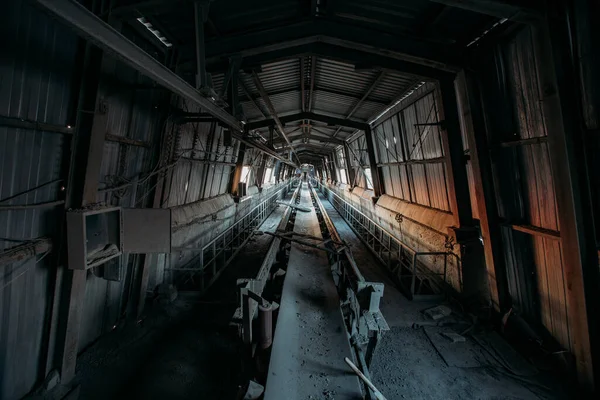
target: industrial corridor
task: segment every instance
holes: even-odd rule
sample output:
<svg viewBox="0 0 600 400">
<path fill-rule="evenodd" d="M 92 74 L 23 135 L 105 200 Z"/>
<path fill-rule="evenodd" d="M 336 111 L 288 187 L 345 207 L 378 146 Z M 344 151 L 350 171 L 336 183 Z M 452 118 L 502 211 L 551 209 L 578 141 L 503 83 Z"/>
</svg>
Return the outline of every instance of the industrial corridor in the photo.
<svg viewBox="0 0 600 400">
<path fill-rule="evenodd" d="M 598 399 L 600 380 L 600 59 L 600 2 L 585 0 L 3 0 L 0 15 L 0 285 L 0 400 L 157 399 L 255 400 L 527 400 Z"/>
</svg>

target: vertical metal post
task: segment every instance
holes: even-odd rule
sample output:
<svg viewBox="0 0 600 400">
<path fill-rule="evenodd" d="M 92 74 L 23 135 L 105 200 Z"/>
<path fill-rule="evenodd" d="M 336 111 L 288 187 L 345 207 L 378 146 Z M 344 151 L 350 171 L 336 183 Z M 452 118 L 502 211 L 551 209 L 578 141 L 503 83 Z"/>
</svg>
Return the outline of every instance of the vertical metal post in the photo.
<svg viewBox="0 0 600 400">
<path fill-rule="evenodd" d="M 485 258 L 490 296 L 494 309 L 498 312 L 507 311 L 510 303 L 505 261 L 502 248 L 502 240 L 498 214 L 496 196 L 493 183 L 492 165 L 487 140 L 487 135 L 481 102 L 474 77 L 462 70 L 457 76 L 456 87 L 458 102 L 463 128 L 469 144 L 469 151 L 474 183 L 474 188 Z"/>
<path fill-rule="evenodd" d="M 458 114 L 457 102 L 453 80 L 447 79 L 439 82 L 439 97 L 443 105 L 442 109 L 439 110 L 440 117 L 444 122 L 444 128 L 442 136 L 442 142 L 446 164 L 446 174 L 448 181 L 448 192 L 450 207 L 451 211 L 455 218 L 456 227 L 472 227 L 473 223 L 469 189 L 466 168 L 466 161 L 464 153 Z"/>
<path fill-rule="evenodd" d="M 196 62 L 197 66 L 196 85 L 196 89 L 202 89 L 208 87 L 206 70 L 205 49 L 204 22 L 205 23 L 208 17 L 208 3 L 201 1 L 196 1 L 194 4 L 195 28 L 196 42 Z"/>
<path fill-rule="evenodd" d="M 367 151 L 369 162 L 373 183 L 373 187 L 374 193 L 376 198 L 384 194 L 380 171 L 377 165 L 375 150 L 374 145 L 374 140 L 370 126 L 364 130 L 365 135 L 365 139 L 367 147 Z"/>
<path fill-rule="evenodd" d="M 259 188 L 263 188 L 265 170 L 266 168 L 266 164 L 268 156 L 264 154 L 260 157 L 262 157 L 256 176 L 256 183 Z"/>
<path fill-rule="evenodd" d="M 229 103 L 230 107 L 231 113 L 234 117 L 241 120 L 243 118 L 243 114 L 242 109 L 240 105 L 238 93 L 239 77 L 239 68 L 241 60 L 239 57 L 232 57 L 230 60 L 230 67 L 231 73 L 230 84 L 228 88 L 228 93 L 227 99 Z"/>
<path fill-rule="evenodd" d="M 103 54 L 100 49 L 90 44 L 86 44 L 83 69 L 85 71 L 82 78 L 77 120 L 77 130 L 75 134 L 69 174 L 68 194 L 66 208 L 78 208 L 96 201 L 103 152 L 107 121 L 108 107 L 98 96 L 98 90 L 101 71 Z M 63 271 L 64 286 L 67 298 L 66 303 L 61 306 L 59 317 L 59 338 L 57 342 L 61 366 L 61 382 L 66 383 L 71 381 L 75 375 L 76 364 L 79 347 L 80 325 L 85 303 L 85 298 L 87 271 L 67 269 Z"/>
<path fill-rule="evenodd" d="M 346 163 L 346 169 L 348 172 L 349 183 L 351 187 L 355 186 L 356 182 L 356 171 L 352 168 L 350 154 L 349 148 L 349 144 L 345 141 L 343 145 Z"/>
<path fill-rule="evenodd" d="M 274 126 L 272 125 L 271 124 L 268 128 L 269 132 L 268 145 L 270 148 L 273 148 L 274 134 Z"/>
<path fill-rule="evenodd" d="M 337 182 L 341 182 L 339 167 L 337 160 L 336 152 L 332 150 L 331 154 L 332 164 L 334 172 L 333 179 L 333 181 Z"/>
<path fill-rule="evenodd" d="M 548 137 L 548 146 L 556 196 L 563 263 L 570 335 L 580 384 L 592 392 L 599 381 L 600 346 L 597 305 L 600 304 L 598 285 L 599 279 L 598 260 L 592 214 L 591 198 L 588 185 L 589 177 L 586 164 L 584 123 L 581 119 L 579 96 L 576 87 L 577 75 L 573 68 L 570 37 L 571 33 L 568 19 L 571 14 L 564 2 L 550 0 L 547 12 L 547 20 L 535 26 L 534 39 L 540 85 L 542 89 L 542 106 Z"/>
</svg>

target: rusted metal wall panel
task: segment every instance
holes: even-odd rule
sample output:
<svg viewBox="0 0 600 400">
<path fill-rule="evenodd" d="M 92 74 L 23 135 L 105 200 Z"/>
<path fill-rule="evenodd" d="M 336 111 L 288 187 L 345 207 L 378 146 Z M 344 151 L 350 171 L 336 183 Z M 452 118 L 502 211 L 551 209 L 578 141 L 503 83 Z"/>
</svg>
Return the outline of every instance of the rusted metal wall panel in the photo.
<svg viewBox="0 0 600 400">
<path fill-rule="evenodd" d="M 0 32 L 2 39 L 0 65 L 0 115 L 20 118 L 62 126 L 66 126 L 72 101 L 73 77 L 73 64 L 77 47 L 77 36 L 33 8 L 29 2 L 10 1 L 3 2 L 0 17 Z M 45 372 L 45 360 L 49 311 L 52 299 L 53 255 L 40 256 L 3 267 L 0 276 L 0 399 L 18 399 L 28 393 Z M 0 200 L 42 184 L 62 179 L 62 160 L 68 150 L 69 139 L 61 134 L 0 126 Z M 0 209 L 0 238 L 29 239 L 47 235 L 57 237 L 62 226 L 62 211 L 60 207 L 8 211 Z M 0 204 L 4 206 L 54 201 L 60 198 L 62 182 L 57 182 Z M 0 249 L 11 247 L 19 243 L 0 240 Z"/>
</svg>

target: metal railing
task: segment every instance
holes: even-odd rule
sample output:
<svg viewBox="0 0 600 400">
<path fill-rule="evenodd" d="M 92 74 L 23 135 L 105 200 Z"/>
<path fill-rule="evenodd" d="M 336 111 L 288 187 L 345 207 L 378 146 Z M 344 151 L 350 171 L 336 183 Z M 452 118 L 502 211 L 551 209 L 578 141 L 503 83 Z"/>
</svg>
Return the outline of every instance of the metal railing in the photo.
<svg viewBox="0 0 600 400">
<path fill-rule="evenodd" d="M 437 299 L 443 296 L 442 292 L 444 284 L 447 284 L 447 274 L 450 259 L 454 258 L 456 266 L 460 272 L 459 265 L 460 261 L 457 255 L 451 252 L 427 252 L 417 251 L 402 242 L 355 207 L 320 182 L 315 182 L 313 187 L 318 187 L 337 211 L 347 222 L 357 235 L 383 264 L 404 294 L 412 300 L 430 300 Z M 442 266 L 440 273 L 427 268 L 427 264 L 434 265 L 439 262 Z"/>
<path fill-rule="evenodd" d="M 248 212 L 244 216 L 200 248 L 177 248 L 176 251 L 181 252 L 187 251 L 199 253 L 185 267 L 165 268 L 166 271 L 184 271 L 183 285 L 184 289 L 203 292 L 215 282 L 223 271 L 252 236 L 254 232 L 277 206 L 277 201 L 285 196 L 292 186 L 293 182 L 289 181 L 270 196 Z"/>
</svg>

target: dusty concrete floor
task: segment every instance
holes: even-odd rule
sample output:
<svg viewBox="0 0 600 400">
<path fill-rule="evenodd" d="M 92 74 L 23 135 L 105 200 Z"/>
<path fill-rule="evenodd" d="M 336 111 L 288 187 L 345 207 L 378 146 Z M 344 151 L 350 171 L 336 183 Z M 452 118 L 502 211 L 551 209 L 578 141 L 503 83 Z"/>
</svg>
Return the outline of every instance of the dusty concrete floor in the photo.
<svg viewBox="0 0 600 400">
<path fill-rule="evenodd" d="M 167 306 L 150 305 L 142 323 L 119 328 L 104 337 L 80 355 L 75 383 L 80 385 L 80 399 L 134 398 L 153 399 L 232 399 L 237 389 L 241 358 L 238 339 L 232 335 L 227 324 L 237 305 L 234 287 L 236 278 L 253 276 L 257 271 L 272 238 L 266 235 L 255 237 L 200 302 L 182 298 Z M 381 308 L 392 329 L 384 338 L 374 357 L 371 372 L 374 382 L 389 399 L 555 399 L 570 398 L 559 381 L 538 373 L 534 374 L 513 355 L 500 364 L 469 337 L 465 344 L 448 344 L 439 334 L 445 327 L 432 326 L 421 312 L 433 304 L 410 302 L 395 289 L 372 255 L 328 202 L 321 198 L 341 236 L 349 245 L 366 279 L 386 283 L 386 288 Z M 283 210 L 280 206 L 259 229 L 275 231 Z M 60 387 L 42 397 L 53 400 L 62 398 L 70 388 Z M 489 332 L 478 333 L 480 338 L 489 337 Z M 413 328 L 415 322 L 422 327 Z"/>
<path fill-rule="evenodd" d="M 236 279 L 256 275 L 272 238 L 267 235 L 260 235 L 253 238 L 201 300 L 181 297 L 167 306 L 148 305 L 142 323 L 127 325 L 114 331 L 102 338 L 80 355 L 74 385 L 81 384 L 79 399 L 115 399 L 119 398 L 154 399 L 233 399 L 237 391 L 238 378 L 241 368 L 240 342 L 228 325 L 237 306 L 235 285 Z M 259 230 L 275 231 L 285 208 L 280 205 L 265 221 Z M 44 399 L 61 399 L 68 391 L 67 387 L 58 386 L 55 390 L 45 395 Z"/>
<path fill-rule="evenodd" d="M 342 238 L 350 248 L 359 267 L 367 280 L 383 282 L 386 286 L 380 308 L 391 328 L 377 347 L 370 370 L 374 383 L 388 399 L 429 399 L 433 400 L 458 399 L 564 399 L 571 398 L 565 385 L 552 377 L 537 371 L 494 332 L 479 327 L 470 331 L 475 338 L 466 334 L 466 343 L 452 343 L 441 335 L 442 332 L 461 330 L 465 327 L 463 318 L 454 314 L 443 321 L 447 325 L 439 326 L 424 315 L 423 311 L 439 303 L 412 302 L 406 299 L 395 287 L 375 257 L 361 241 L 328 201 L 319 193 L 321 201 Z"/>
</svg>

